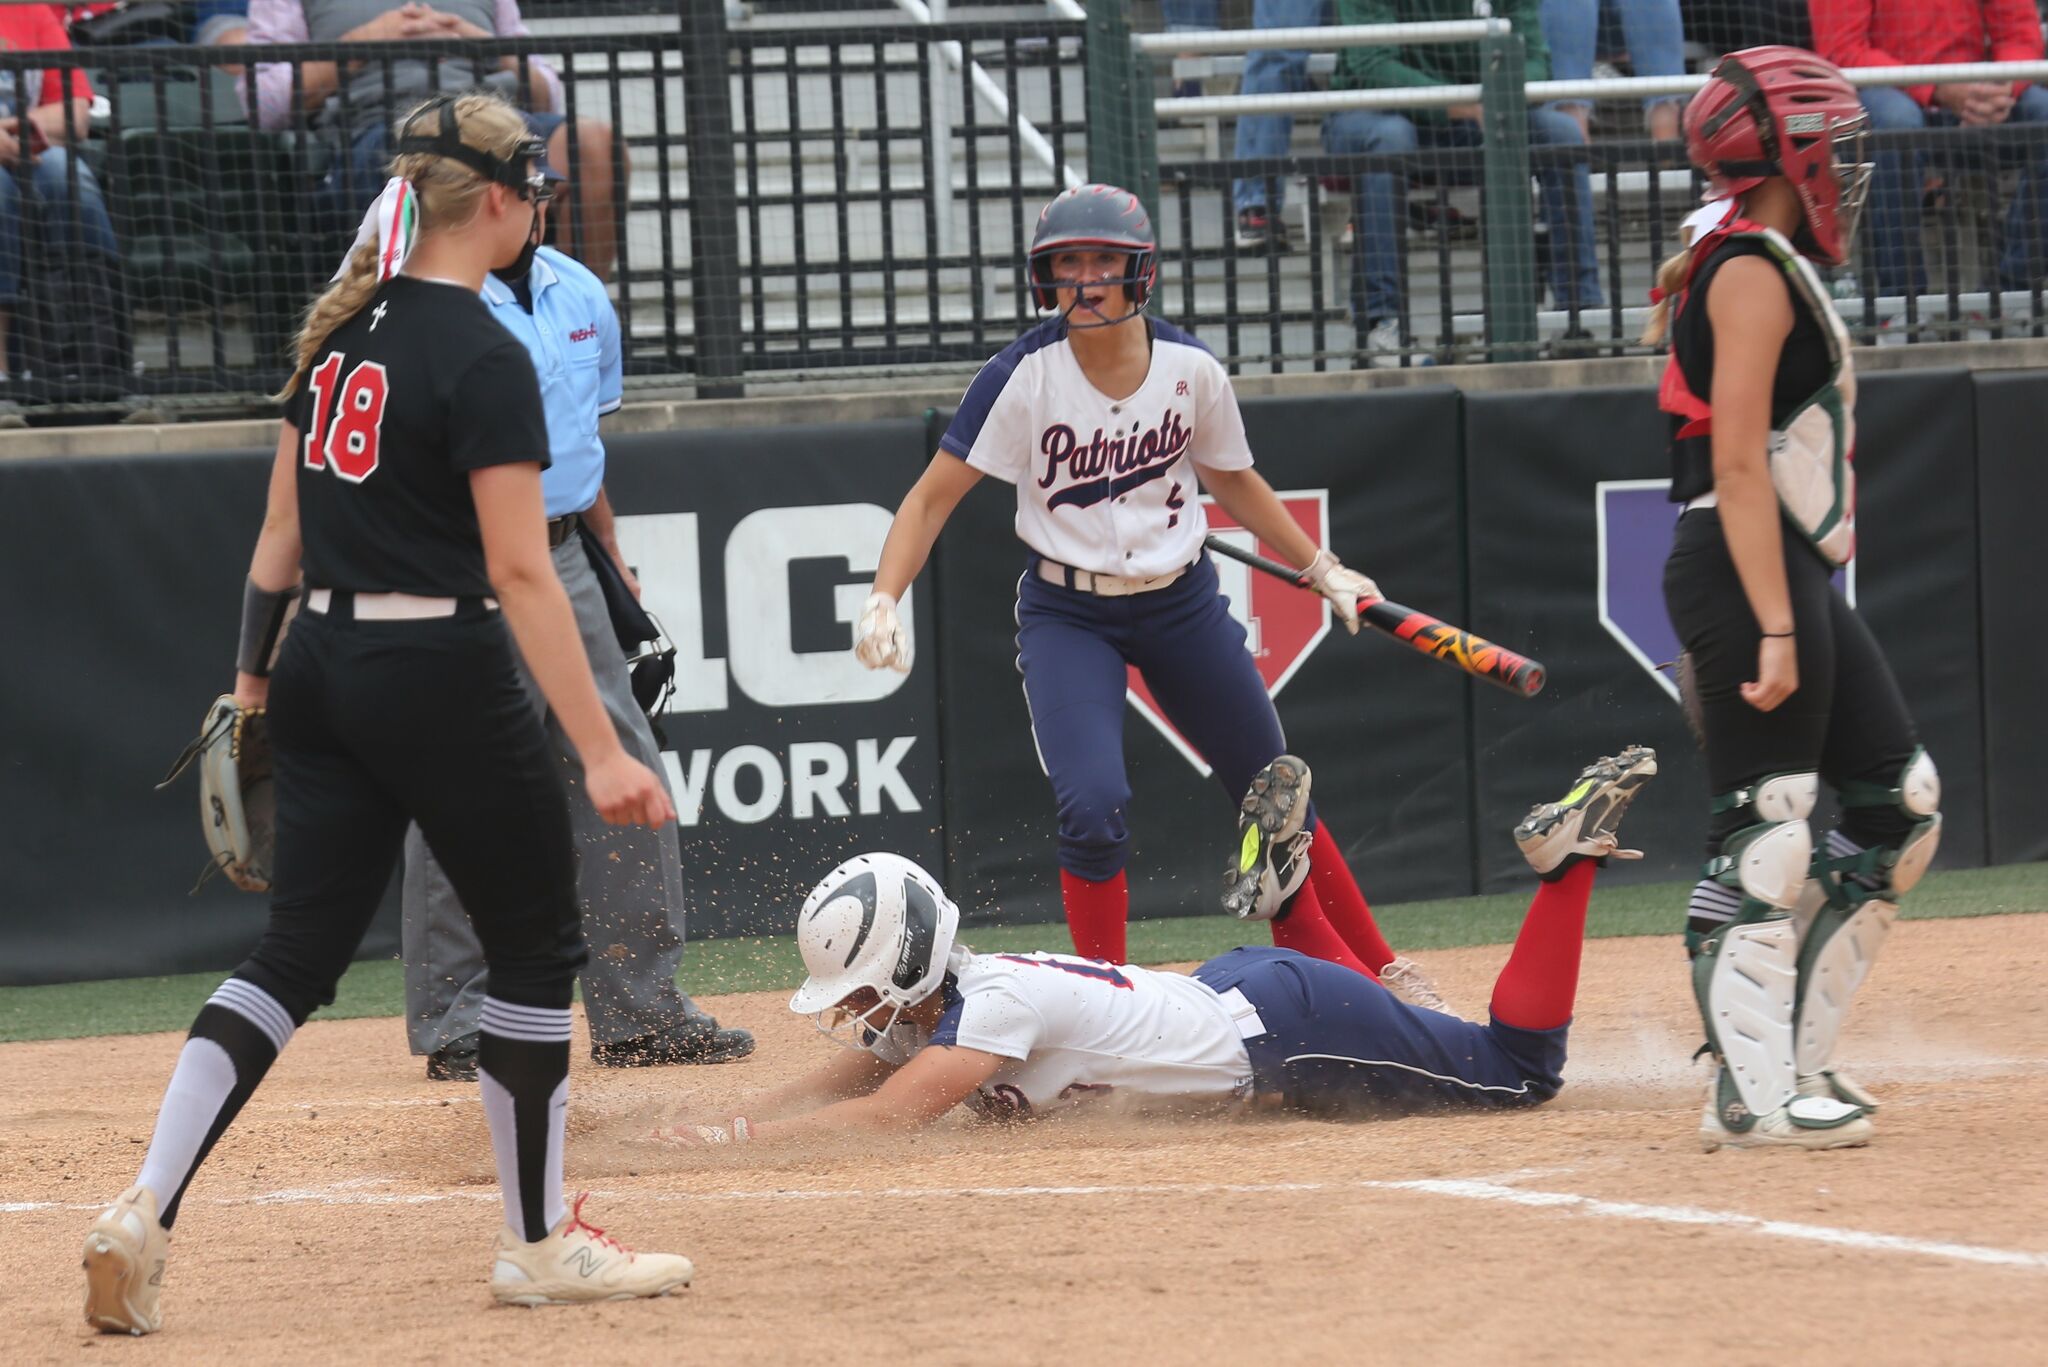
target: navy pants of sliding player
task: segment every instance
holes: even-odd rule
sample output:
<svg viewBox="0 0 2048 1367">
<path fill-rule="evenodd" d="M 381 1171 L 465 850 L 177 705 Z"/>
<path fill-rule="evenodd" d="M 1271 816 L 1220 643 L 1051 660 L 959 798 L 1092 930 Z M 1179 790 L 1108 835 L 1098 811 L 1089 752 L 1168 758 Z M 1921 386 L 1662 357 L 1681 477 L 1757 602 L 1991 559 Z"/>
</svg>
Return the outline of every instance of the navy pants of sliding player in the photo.
<svg viewBox="0 0 2048 1367">
<path fill-rule="evenodd" d="M 1019 662 L 1037 751 L 1058 803 L 1058 859 L 1063 870 L 1091 882 L 1109 881 L 1123 870 L 1130 847 L 1125 811 L 1131 795 L 1123 750 L 1128 665 L 1137 667 L 1166 717 L 1209 765 L 1234 805 L 1258 771 L 1287 748 L 1268 690 L 1246 648 L 1246 630 L 1230 615 L 1213 563 L 1205 554 L 1167 588 L 1125 596 L 1097 596 L 1040 579 L 1035 556 L 1019 584 L 1017 609 Z"/>
<path fill-rule="evenodd" d="M 1245 1039 L 1257 1094 L 1281 1096 L 1289 1106 L 1318 1113 L 1357 1110 L 1412 1110 L 1454 1106 L 1506 1108 L 1541 1104 L 1561 1089 L 1568 1028 L 1522 1029 L 1495 1018 L 1482 1025 L 1409 1005 L 1375 982 L 1347 968 L 1280 948 L 1249 947 L 1233 950 L 1198 967 L 1193 976 L 1227 998 L 1237 992 L 1256 1012 L 1261 1031 Z"/>
</svg>

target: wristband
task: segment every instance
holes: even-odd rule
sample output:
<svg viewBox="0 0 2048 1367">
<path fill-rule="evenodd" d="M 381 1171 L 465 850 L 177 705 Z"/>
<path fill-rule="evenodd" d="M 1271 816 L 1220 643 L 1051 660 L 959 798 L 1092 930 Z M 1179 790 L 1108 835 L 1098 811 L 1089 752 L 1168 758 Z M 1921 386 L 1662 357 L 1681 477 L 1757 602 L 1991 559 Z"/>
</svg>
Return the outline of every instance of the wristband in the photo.
<svg viewBox="0 0 2048 1367">
<path fill-rule="evenodd" d="M 1765 639 L 1788 639 L 1796 636 L 1796 631 L 1789 630 L 1781 633 L 1763 632 L 1759 634 Z"/>
<path fill-rule="evenodd" d="M 293 605 L 297 602 L 300 590 L 298 584 L 279 591 L 264 590 L 248 578 L 245 584 L 236 666 L 237 671 L 259 677 L 268 677 L 275 660 Z"/>
</svg>

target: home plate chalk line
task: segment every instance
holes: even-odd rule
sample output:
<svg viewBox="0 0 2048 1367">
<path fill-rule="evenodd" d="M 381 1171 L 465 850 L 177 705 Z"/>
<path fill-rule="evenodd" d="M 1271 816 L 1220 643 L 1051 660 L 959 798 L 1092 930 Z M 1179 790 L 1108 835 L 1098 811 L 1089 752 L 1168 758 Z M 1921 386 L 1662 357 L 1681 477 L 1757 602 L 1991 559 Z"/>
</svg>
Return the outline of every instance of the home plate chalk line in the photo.
<svg viewBox="0 0 2048 1367">
<path fill-rule="evenodd" d="M 1408 1193 L 1565 1212 L 1579 1216 L 1674 1226 L 1715 1228 L 1747 1236 L 1823 1244 L 1870 1253 L 1914 1256 L 2048 1272 L 2048 1253 L 1915 1238 L 1855 1229 L 1780 1220 L 1700 1207 L 1609 1200 L 1566 1191 L 1532 1190 L 1508 1184 L 1526 1177 L 1561 1175 L 1554 1167 L 1469 1179 L 1358 1180 L 1346 1182 L 1219 1183 L 1155 1183 L 1054 1186 L 909 1187 L 649 1192 L 591 1192 L 603 1199 L 687 1203 L 996 1199 L 1065 1199 L 1128 1196 L 1280 1195 L 1374 1191 Z M 412 1193 L 377 1190 L 385 1179 L 360 1178 L 321 1187 L 285 1189 L 251 1196 L 213 1198 L 217 1206 L 319 1205 L 422 1205 L 450 1201 L 499 1201 L 495 1187 Z M 23 1214 L 57 1210 L 96 1211 L 106 1203 L 42 1202 L 0 1202 L 0 1214 Z"/>
</svg>

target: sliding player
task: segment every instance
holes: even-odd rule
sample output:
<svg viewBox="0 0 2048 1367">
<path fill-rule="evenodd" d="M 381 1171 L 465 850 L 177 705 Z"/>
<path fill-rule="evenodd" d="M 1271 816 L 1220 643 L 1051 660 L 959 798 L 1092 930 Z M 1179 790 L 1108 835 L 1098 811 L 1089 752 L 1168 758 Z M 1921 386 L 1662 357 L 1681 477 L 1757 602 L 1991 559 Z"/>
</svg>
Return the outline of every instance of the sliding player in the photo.
<svg viewBox="0 0 2048 1367">
<path fill-rule="evenodd" d="M 1595 866 L 1619 851 L 1615 831 L 1632 798 L 1657 771 L 1654 752 L 1635 746 L 1589 766 L 1563 802 L 1538 805 L 1513 834 L 1542 881 L 1491 1000 L 1491 1020 L 1483 1025 L 1406 1004 L 1365 974 L 1290 950 L 1268 947 L 1232 949 L 1186 976 L 1051 953 L 978 955 L 956 941 L 959 912 L 934 880 L 910 861 L 889 854 L 859 856 L 834 870 L 809 897 L 799 915 L 798 940 L 810 976 L 790 1004 L 849 1047 L 811 1076 L 764 1096 L 724 1123 L 675 1127 L 660 1137 L 687 1144 L 783 1140 L 829 1132 L 906 1130 L 930 1122 L 963 1102 L 993 1119 L 1034 1115 L 1115 1089 L 1149 1095 L 1232 1100 L 1328 1113 L 1364 1106 L 1504 1108 L 1540 1104 L 1559 1090 Z M 1257 843 L 1263 896 L 1284 897 L 1307 873 L 1296 856 L 1310 774 L 1301 761 L 1284 755 L 1261 773 L 1257 807 L 1293 814 Z"/>
</svg>

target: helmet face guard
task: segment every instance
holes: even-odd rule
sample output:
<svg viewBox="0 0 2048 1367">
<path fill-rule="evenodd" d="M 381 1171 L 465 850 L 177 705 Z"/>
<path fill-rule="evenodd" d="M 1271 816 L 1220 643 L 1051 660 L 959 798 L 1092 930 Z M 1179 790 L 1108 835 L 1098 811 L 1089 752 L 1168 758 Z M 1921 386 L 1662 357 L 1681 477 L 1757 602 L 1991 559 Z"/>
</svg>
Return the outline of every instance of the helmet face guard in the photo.
<svg viewBox="0 0 2048 1367">
<path fill-rule="evenodd" d="M 798 914 L 797 939 L 809 976 L 790 1002 L 791 1011 L 811 1017 L 820 1032 L 849 1047 L 871 1050 L 898 1023 L 904 1011 L 929 998 L 942 985 L 958 930 L 959 911 L 932 877 L 913 862 L 891 854 L 857 855 L 836 868 L 812 890 Z M 863 988 L 873 993 L 877 1001 L 858 1012 L 843 1005 Z"/>
<path fill-rule="evenodd" d="M 1026 260 L 1026 285 L 1034 309 L 1043 314 L 1060 313 L 1059 288 L 1122 286 L 1131 308 L 1124 316 L 1111 321 L 1090 308 L 1099 321 L 1085 323 L 1073 322 L 1073 315 L 1081 310 L 1079 302 L 1063 311 L 1070 328 L 1092 328 L 1118 325 L 1144 313 L 1157 277 L 1157 248 L 1144 207 L 1134 194 L 1114 186 L 1090 184 L 1068 190 L 1049 203 L 1040 216 Z M 1060 280 L 1053 271 L 1053 257 L 1068 251 L 1104 251 L 1124 254 L 1123 274 L 1084 280 Z"/>
<path fill-rule="evenodd" d="M 1128 244 L 1104 242 L 1063 242 L 1042 250 L 1034 249 L 1028 263 L 1029 285 L 1034 305 L 1041 313 L 1062 313 L 1071 328 L 1093 328 L 1115 326 L 1142 314 L 1156 276 L 1156 258 L 1152 251 L 1129 251 Z M 1064 252 L 1095 250 L 1125 252 L 1123 274 L 1082 279 L 1060 279 L 1054 270 L 1053 259 Z M 1130 305 L 1128 312 L 1116 319 L 1103 319 L 1098 311 L 1083 304 L 1078 294 L 1086 288 L 1122 286 Z M 1061 287 L 1076 290 L 1076 302 L 1062 310 L 1057 297 Z M 1094 322 L 1074 322 L 1074 315 L 1084 310 L 1100 319 Z"/>
<path fill-rule="evenodd" d="M 1722 57 L 1708 82 L 1686 108 L 1685 127 L 1688 155 L 1722 195 L 1738 195 L 1773 177 L 1784 177 L 1797 194 L 1815 255 L 1831 265 L 1846 260 L 1874 168 L 1866 157 L 1868 118 L 1854 89 L 1833 65 L 1805 50 L 1781 46 L 1749 49 Z"/>
</svg>

